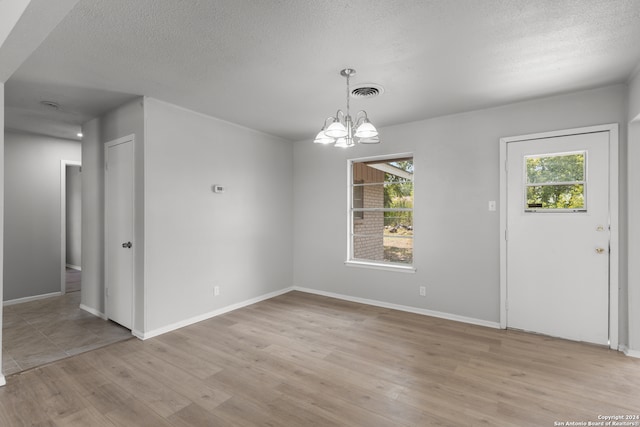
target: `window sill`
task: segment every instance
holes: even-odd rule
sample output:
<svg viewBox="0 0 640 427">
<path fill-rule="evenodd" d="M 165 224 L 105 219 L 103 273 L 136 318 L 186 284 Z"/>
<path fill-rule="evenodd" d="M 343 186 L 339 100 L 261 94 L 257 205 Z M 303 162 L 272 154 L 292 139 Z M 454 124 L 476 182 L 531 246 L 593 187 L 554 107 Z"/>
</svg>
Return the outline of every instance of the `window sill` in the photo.
<svg viewBox="0 0 640 427">
<path fill-rule="evenodd" d="M 407 265 L 400 265 L 383 263 L 379 263 L 364 261 L 359 261 L 352 260 L 348 261 L 345 261 L 345 266 L 349 267 L 364 268 L 376 269 L 381 270 L 393 271 L 405 273 L 415 273 L 417 269 L 413 266 Z"/>
</svg>

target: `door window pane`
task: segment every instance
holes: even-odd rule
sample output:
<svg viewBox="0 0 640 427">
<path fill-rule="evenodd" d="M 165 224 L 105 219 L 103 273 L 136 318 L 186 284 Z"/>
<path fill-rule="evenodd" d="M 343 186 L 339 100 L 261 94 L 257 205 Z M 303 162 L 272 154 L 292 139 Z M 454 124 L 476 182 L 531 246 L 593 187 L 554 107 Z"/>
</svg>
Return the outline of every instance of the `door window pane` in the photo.
<svg viewBox="0 0 640 427">
<path fill-rule="evenodd" d="M 526 175 L 525 194 L 525 211 L 532 212 L 549 210 L 558 211 L 586 211 L 586 151 L 568 153 L 539 155 L 535 156 L 525 156 Z"/>
<path fill-rule="evenodd" d="M 527 184 L 544 183 L 572 182 L 585 180 L 585 152 L 578 153 L 558 154 L 538 156 L 529 156 L 525 157 L 526 161 Z"/>
<path fill-rule="evenodd" d="M 532 209 L 585 209 L 584 190 L 584 184 L 574 184 L 572 185 L 559 185 L 527 186 L 527 208 Z"/>
</svg>

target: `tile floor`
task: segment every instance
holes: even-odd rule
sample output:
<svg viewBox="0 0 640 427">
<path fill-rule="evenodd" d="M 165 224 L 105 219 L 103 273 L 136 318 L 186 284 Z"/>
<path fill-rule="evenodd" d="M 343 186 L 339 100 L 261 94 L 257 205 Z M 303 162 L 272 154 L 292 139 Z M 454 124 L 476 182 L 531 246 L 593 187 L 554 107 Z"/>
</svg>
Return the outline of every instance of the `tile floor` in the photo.
<svg viewBox="0 0 640 427">
<path fill-rule="evenodd" d="M 79 272 L 67 273 L 67 293 L 63 296 L 49 298 L 3 307 L 2 362 L 2 372 L 7 375 L 25 370 L 120 341 L 132 338 L 130 331 L 112 322 L 98 318 L 80 309 Z"/>
<path fill-rule="evenodd" d="M 66 270 L 66 292 L 75 292 L 81 290 L 81 271 L 68 268 Z"/>
</svg>

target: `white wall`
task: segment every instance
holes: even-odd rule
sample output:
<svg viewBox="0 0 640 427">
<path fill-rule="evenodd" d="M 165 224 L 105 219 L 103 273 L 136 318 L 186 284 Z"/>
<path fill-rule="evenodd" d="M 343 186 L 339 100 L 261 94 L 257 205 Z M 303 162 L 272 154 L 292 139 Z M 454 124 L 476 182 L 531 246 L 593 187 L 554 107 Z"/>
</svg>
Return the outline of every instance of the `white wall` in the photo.
<svg viewBox="0 0 640 427">
<path fill-rule="evenodd" d="M 105 310 L 104 291 L 104 143 L 133 134 L 136 141 L 135 161 L 136 165 L 135 184 L 136 198 L 135 202 L 136 224 L 142 224 L 144 212 L 143 197 L 144 188 L 143 184 L 144 112 L 143 98 L 139 97 L 110 112 L 83 125 L 82 176 L 82 253 L 83 269 L 81 303 L 83 308 L 91 312 L 103 314 Z M 136 318 L 134 318 L 134 329 L 143 330 L 143 309 L 144 297 L 143 292 L 144 280 L 143 273 L 144 247 L 143 226 L 138 226 L 134 240 L 136 264 L 135 271 L 135 290 Z"/>
<path fill-rule="evenodd" d="M 639 64 L 634 76 L 630 79 L 629 83 L 628 98 L 628 120 L 631 121 L 638 119 L 640 115 L 640 64 Z"/>
<path fill-rule="evenodd" d="M 104 313 L 104 174 L 104 154 L 100 137 L 101 121 L 97 118 L 83 124 L 82 161 L 83 167 L 82 178 L 81 201 L 82 220 L 81 229 L 81 240 L 83 269 L 82 276 L 81 308 L 87 309 L 95 314 Z"/>
<path fill-rule="evenodd" d="M 185 320 L 205 315 L 219 309 L 289 287 L 292 281 L 292 145 L 284 140 L 148 98 L 145 102 L 146 128 L 145 157 L 145 241 L 146 331 L 152 333 Z M 215 195 L 211 189 L 213 184 L 224 185 L 227 191 Z M 214 284 L 220 287 L 220 296 L 213 297 Z"/>
<path fill-rule="evenodd" d="M 4 220 L 4 132 L 0 132 L 0 215 L 0 301 L 3 301 L 4 287 L 3 275 L 4 265 L 3 259 L 4 257 L 4 232 L 3 228 Z M 2 370 L 2 345 L 3 313 L 3 304 L 0 304 L 0 386 L 5 385 L 5 379 Z M 4 130 L 4 82 L 0 82 L 0 128 Z"/>
<path fill-rule="evenodd" d="M 628 278 L 628 349 L 634 355 L 640 358 L 640 261 L 640 211 L 640 162 L 640 72 L 629 83 L 628 134 L 628 155 L 627 159 L 628 173 L 628 225 L 629 229 L 628 238 L 628 257 L 629 261 Z"/>
<path fill-rule="evenodd" d="M 0 4 L 0 46 L 4 43 L 16 23 L 22 15 L 29 4 L 31 0 L 13 0 L 11 1 L 5 1 Z"/>
<path fill-rule="evenodd" d="M 62 159 L 79 161 L 81 156 L 81 142 L 43 136 L 5 131 L 5 203 L 4 242 L 5 246 L 4 259 L 4 301 L 57 292 L 61 291 L 61 219 L 60 215 Z"/>
<path fill-rule="evenodd" d="M 486 322 L 499 322 L 499 211 L 488 212 L 487 201 L 499 199 L 499 138 L 546 131 L 609 123 L 623 123 L 626 119 L 626 85 L 608 87 L 384 128 L 381 132 L 382 144 L 375 146 L 361 146 L 348 150 L 314 144 L 309 140 L 294 144 L 294 285 L 312 289 L 446 313 Z M 347 158 L 413 151 L 415 168 L 415 274 L 346 267 L 344 263 L 346 252 Z M 418 288 L 421 284 L 427 287 L 427 298 L 418 297 Z"/>
<path fill-rule="evenodd" d="M 81 177 L 80 166 L 66 166 L 66 189 L 65 193 L 66 197 L 66 265 L 81 267 L 82 262 L 81 259 Z"/>
</svg>

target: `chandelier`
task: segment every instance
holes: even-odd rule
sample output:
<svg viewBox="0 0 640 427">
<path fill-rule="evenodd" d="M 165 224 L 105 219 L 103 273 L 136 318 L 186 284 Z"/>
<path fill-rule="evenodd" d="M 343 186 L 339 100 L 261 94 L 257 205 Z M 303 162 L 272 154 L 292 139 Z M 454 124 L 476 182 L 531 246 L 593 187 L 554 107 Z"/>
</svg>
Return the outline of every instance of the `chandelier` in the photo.
<svg viewBox="0 0 640 427">
<path fill-rule="evenodd" d="M 350 103 L 350 90 L 349 83 L 350 77 L 356 73 L 355 69 L 348 68 L 341 70 L 340 74 L 346 78 L 347 100 L 346 115 L 342 110 L 338 110 L 335 116 L 328 117 L 325 121 L 322 128 L 314 140 L 314 143 L 325 144 L 333 144 L 337 147 L 346 148 L 353 147 L 355 143 L 368 144 L 376 144 L 380 142 L 378 132 L 368 119 L 366 111 L 362 110 L 357 113 L 355 117 L 355 122 L 353 121 L 349 111 Z"/>
</svg>

